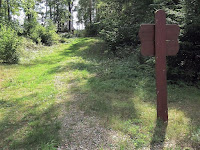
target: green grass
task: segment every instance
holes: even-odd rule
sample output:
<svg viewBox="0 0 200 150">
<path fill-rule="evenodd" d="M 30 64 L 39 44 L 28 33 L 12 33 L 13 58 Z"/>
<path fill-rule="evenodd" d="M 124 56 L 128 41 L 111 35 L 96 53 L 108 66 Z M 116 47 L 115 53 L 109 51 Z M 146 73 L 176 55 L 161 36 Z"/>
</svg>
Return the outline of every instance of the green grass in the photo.
<svg viewBox="0 0 200 150">
<path fill-rule="evenodd" d="M 133 54 L 126 58 L 122 59 L 114 58 L 107 50 L 105 45 L 101 40 L 93 38 L 81 38 L 72 40 L 70 44 L 62 44 L 33 54 L 34 59 L 23 59 L 21 65 L 0 65 L 1 69 L 0 76 L 1 81 L 0 106 L 0 148 L 19 149 L 30 149 L 30 147 L 41 149 L 45 149 L 54 148 L 60 141 L 58 134 L 60 127 L 58 119 L 62 105 L 69 105 L 69 96 L 75 93 L 80 100 L 77 103 L 80 109 L 85 111 L 88 115 L 92 114 L 97 116 L 101 119 L 102 125 L 130 136 L 132 142 L 136 148 L 149 147 L 153 148 L 158 144 L 164 148 L 164 142 L 173 143 L 172 148 L 181 149 L 185 147 L 195 148 L 199 148 L 200 138 L 200 108 L 200 93 L 198 88 L 181 85 L 168 85 L 169 115 L 169 120 L 168 124 L 164 124 L 156 119 L 155 86 L 154 69 L 146 64 L 140 65 L 138 59 L 138 55 Z M 121 149 L 130 149 L 129 144 L 125 141 L 119 144 Z M 57 83 L 58 78 L 64 84 Z"/>
<path fill-rule="evenodd" d="M 62 92 L 59 88 L 55 86 L 56 78 L 59 74 L 53 74 L 52 69 L 59 65 L 62 60 L 68 59 L 59 54 L 68 46 L 64 45 L 59 45 L 38 51 L 30 51 L 30 56 L 35 58 L 30 61 L 24 58 L 22 59 L 22 63 L 18 65 L 1 65 L 1 71 L 0 75 L 1 83 L 0 87 L 1 91 L 0 96 L 0 134 L 1 132 L 0 141 L 0 148 L 19 149 L 19 148 L 30 149 L 41 149 L 47 145 L 55 145 L 59 140 L 58 131 L 60 128 L 60 124 L 58 120 L 59 112 L 60 110 L 58 109 L 62 102 L 57 100 L 57 95 Z"/>
</svg>

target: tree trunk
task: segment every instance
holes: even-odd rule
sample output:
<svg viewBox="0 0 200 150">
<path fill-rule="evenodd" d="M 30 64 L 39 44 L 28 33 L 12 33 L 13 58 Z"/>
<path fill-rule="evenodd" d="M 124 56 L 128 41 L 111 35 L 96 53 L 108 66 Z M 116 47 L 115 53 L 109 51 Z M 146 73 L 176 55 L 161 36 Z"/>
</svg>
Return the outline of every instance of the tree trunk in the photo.
<svg viewBox="0 0 200 150">
<path fill-rule="evenodd" d="M 9 0 L 7 0 L 7 11 L 8 15 L 7 13 L 8 17 L 8 21 L 12 20 L 11 19 L 10 12 L 10 7 Z"/>
<path fill-rule="evenodd" d="M 31 18 L 31 14 L 29 13 L 27 15 L 28 18 L 28 22 L 30 22 Z M 30 13 L 29 9 L 31 8 L 28 8 L 28 13 L 29 11 Z"/>
<path fill-rule="evenodd" d="M 90 0 L 89 12 L 90 22 L 90 26 L 92 23 L 92 0 Z"/>
<path fill-rule="evenodd" d="M 68 21 L 69 25 L 69 27 L 68 25 L 69 29 L 69 32 L 71 32 L 71 2 L 68 2 L 69 10 L 69 23 Z"/>
<path fill-rule="evenodd" d="M 48 4 L 47 0 L 46 1 L 46 9 L 45 20 L 47 19 L 47 14 L 48 16 L 47 11 Z"/>
<path fill-rule="evenodd" d="M 56 25 L 56 4 L 54 2 L 54 11 L 53 16 L 54 22 Z"/>
<path fill-rule="evenodd" d="M 60 22 L 59 9 L 59 4 L 57 3 L 56 9 L 57 7 L 56 13 L 56 17 L 57 27 L 58 33 L 60 30 Z"/>
<path fill-rule="evenodd" d="M 99 10 L 97 6 L 97 2 L 95 6 L 96 12 L 96 21 L 99 22 L 100 21 L 99 14 Z"/>
<path fill-rule="evenodd" d="M 1 14 L 2 8 L 1 10 L 2 6 L 2 0 L 0 0 L 0 17 L 2 17 L 2 12 Z"/>
<path fill-rule="evenodd" d="M 50 13 L 50 18 L 52 21 L 52 5 L 53 4 L 49 3 Z"/>
</svg>

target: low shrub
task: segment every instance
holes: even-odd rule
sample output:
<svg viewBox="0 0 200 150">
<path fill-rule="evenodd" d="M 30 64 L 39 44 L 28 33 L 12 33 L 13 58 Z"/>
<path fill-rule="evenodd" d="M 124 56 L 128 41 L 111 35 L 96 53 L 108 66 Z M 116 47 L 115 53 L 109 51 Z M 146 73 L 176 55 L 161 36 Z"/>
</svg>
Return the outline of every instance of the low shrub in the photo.
<svg viewBox="0 0 200 150">
<path fill-rule="evenodd" d="M 59 39 L 60 39 L 59 35 L 55 32 L 51 30 L 50 31 L 46 30 L 48 31 L 44 32 L 45 33 L 41 35 L 41 42 L 46 45 L 50 46 L 54 44 L 58 43 Z"/>
<path fill-rule="evenodd" d="M 98 30 L 99 25 L 97 24 L 90 24 L 92 25 L 87 25 L 85 28 L 85 36 L 88 37 L 93 37 L 97 36 L 97 35 L 99 31 L 98 32 L 99 28 Z"/>
<path fill-rule="evenodd" d="M 74 33 L 76 37 L 85 37 L 86 33 L 85 32 L 87 31 L 83 30 L 75 30 Z"/>
<path fill-rule="evenodd" d="M 49 46 L 55 44 L 59 41 L 60 37 L 59 36 L 56 32 L 56 28 L 54 24 L 53 23 L 49 21 L 47 26 L 45 27 L 41 25 L 38 23 L 35 27 L 30 30 L 30 34 L 29 36 L 34 42 L 38 43 L 42 43 Z"/>
<path fill-rule="evenodd" d="M 54 25 L 52 21 L 48 21 L 45 31 L 42 35 L 41 33 L 41 42 L 45 44 L 45 45 L 49 45 L 49 46 L 54 44 L 58 43 L 58 42 L 60 39 L 59 35 L 56 33 L 57 30 L 55 25 Z"/>
<path fill-rule="evenodd" d="M 42 35 L 44 35 L 46 31 L 45 27 L 41 26 L 43 25 L 37 24 L 35 27 L 30 30 L 30 37 L 35 43 L 39 43 L 42 41 L 42 37 L 41 39 Z"/>
<path fill-rule="evenodd" d="M 20 44 L 20 40 L 18 36 L 17 35 L 16 31 L 14 31 L 11 27 L 3 25 L 0 25 L 0 60 L 7 63 L 17 63 L 19 59 L 19 57 L 17 51 Z"/>
</svg>

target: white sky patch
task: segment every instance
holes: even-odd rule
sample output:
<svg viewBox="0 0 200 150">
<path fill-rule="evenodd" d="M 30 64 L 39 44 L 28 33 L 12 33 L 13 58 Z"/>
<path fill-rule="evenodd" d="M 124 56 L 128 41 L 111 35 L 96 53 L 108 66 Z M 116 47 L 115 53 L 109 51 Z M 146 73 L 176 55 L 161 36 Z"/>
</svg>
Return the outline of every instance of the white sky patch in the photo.
<svg viewBox="0 0 200 150">
<path fill-rule="evenodd" d="M 73 15 L 72 13 L 73 17 L 73 25 L 76 30 L 81 30 L 85 28 L 84 24 L 78 23 L 78 16 L 77 18 L 78 12 L 77 11 L 73 11 Z M 78 4 L 79 0 L 75 0 L 73 3 L 74 7 L 73 5 L 73 10 L 77 5 L 78 7 Z"/>
<path fill-rule="evenodd" d="M 77 11 L 73 11 L 72 16 L 73 14 L 73 20 L 72 20 L 74 28 L 77 30 L 81 30 L 85 28 L 84 24 L 78 23 L 78 19 L 77 15 L 78 13 Z M 19 16 L 15 15 L 14 14 L 13 18 L 18 20 L 21 26 L 22 24 L 23 26 L 24 22 L 25 14 L 23 10 L 20 10 L 19 14 L 20 14 Z M 42 3 L 40 6 L 40 8 L 44 8 L 42 9 L 40 10 L 45 13 L 46 9 L 45 8 L 45 3 Z M 75 0 L 73 3 L 73 10 L 78 4 L 79 0 Z M 38 15 L 40 21 L 42 17 L 40 14 L 39 14 Z"/>
<path fill-rule="evenodd" d="M 18 15 L 14 15 L 13 18 L 17 20 L 18 20 L 20 25 L 23 25 L 24 23 L 25 14 L 23 10 L 20 10 L 19 13 L 19 17 Z"/>
</svg>

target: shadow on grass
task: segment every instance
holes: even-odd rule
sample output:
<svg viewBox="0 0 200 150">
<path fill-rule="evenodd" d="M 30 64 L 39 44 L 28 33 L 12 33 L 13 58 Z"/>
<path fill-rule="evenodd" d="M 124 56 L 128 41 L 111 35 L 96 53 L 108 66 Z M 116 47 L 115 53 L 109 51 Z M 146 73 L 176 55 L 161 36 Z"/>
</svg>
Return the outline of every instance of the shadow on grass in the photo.
<svg viewBox="0 0 200 150">
<path fill-rule="evenodd" d="M 77 51 L 81 49 L 80 48 L 84 46 L 85 47 L 89 46 L 90 45 L 92 44 L 90 43 L 88 38 L 81 38 L 77 40 L 79 41 L 78 42 L 74 44 L 70 47 L 66 49 L 64 50 L 66 51 L 64 51 L 59 55 L 64 56 L 72 55 L 76 54 Z"/>
<path fill-rule="evenodd" d="M 164 122 L 160 120 L 157 120 L 156 123 L 156 127 L 155 125 L 153 136 L 150 144 L 150 148 L 151 150 L 160 149 L 164 149 L 164 145 L 166 133 L 166 131 L 168 124 L 167 122 Z"/>
<path fill-rule="evenodd" d="M 82 41 L 78 44 L 71 45 L 67 50 L 67 54 L 66 52 L 61 53 L 62 56 L 68 56 L 69 50 L 74 52 L 73 56 L 78 57 L 78 59 L 73 59 L 73 61 L 65 62 L 65 64 L 60 65 L 52 69 L 49 73 L 64 72 L 70 72 L 71 76 L 69 75 L 66 77 L 71 81 L 75 82 L 76 86 L 71 87 L 70 91 L 78 96 L 79 101 L 77 103 L 80 109 L 84 111 L 88 115 L 97 115 L 102 120 L 102 124 L 106 126 L 106 127 L 114 125 L 116 129 L 128 134 L 139 147 L 144 143 L 145 143 L 146 137 L 139 133 L 141 128 L 140 112 L 136 110 L 137 104 L 133 101 L 135 94 L 134 90 L 139 84 L 143 79 L 142 74 L 134 67 L 137 66 L 136 60 L 133 61 L 125 59 L 123 60 L 113 57 L 107 50 L 106 45 L 102 41 L 93 39 L 94 40 L 86 40 Z M 138 80 L 132 80 L 137 77 L 142 77 Z"/>
<path fill-rule="evenodd" d="M 74 52 L 74 56 L 82 57 L 83 62 L 76 61 L 67 63 L 65 66 L 59 66 L 50 72 L 62 72 L 71 70 L 75 71 L 76 70 L 81 71 L 85 70 L 91 74 L 97 74 L 93 77 L 87 78 L 87 82 L 82 86 L 77 86 L 75 90 L 81 92 L 84 96 L 79 104 L 80 108 L 85 110 L 87 114 L 92 113 L 96 113 L 101 116 L 105 118 L 114 117 L 112 116 L 119 117 L 126 120 L 133 118 L 138 118 L 133 101 L 131 99 L 133 96 L 133 89 L 132 91 L 133 84 L 129 82 L 131 80 L 127 79 L 133 74 L 130 74 L 128 78 L 124 76 L 127 71 L 122 69 L 122 72 L 118 72 L 117 77 L 115 73 L 116 66 L 113 61 L 113 60 L 108 57 L 106 59 L 105 55 L 113 57 L 106 52 L 106 46 L 102 41 L 98 40 L 84 39 L 68 48 L 66 52 L 61 53 L 61 55 L 68 55 L 69 50 Z M 121 76 L 119 80 L 119 75 Z M 121 92 L 121 94 L 117 93 Z"/>
<path fill-rule="evenodd" d="M 77 83 L 75 87 L 71 88 L 71 92 L 78 93 L 80 101 L 78 103 L 79 107 L 88 114 L 96 114 L 106 120 L 104 125 L 110 125 L 113 118 L 119 118 L 118 120 L 123 132 L 127 133 L 129 129 L 126 124 L 129 120 L 133 120 L 127 125 L 138 127 L 131 130 L 131 136 L 137 143 L 140 146 L 145 143 L 145 138 L 141 140 L 140 135 L 140 128 L 142 125 L 140 122 L 141 115 L 137 110 L 136 105 L 132 98 L 138 94 L 142 94 L 144 95 L 143 100 L 148 103 L 155 105 L 154 98 L 154 86 L 152 86 L 152 79 L 148 75 L 150 74 L 146 68 L 141 68 L 140 64 L 137 63 L 137 59 L 133 58 L 121 59 L 115 58 L 105 50 L 106 48 L 102 41 L 88 39 L 80 39 L 78 43 L 73 44 L 63 52 L 61 52 L 57 58 L 53 57 L 37 61 L 34 63 L 41 64 L 51 64 L 58 63 L 70 56 L 75 57 L 79 57 L 83 60 L 68 62 L 54 66 L 47 73 L 52 74 L 69 71 L 75 72 L 74 75 L 78 77 L 72 81 Z M 26 119 L 22 119 L 15 123 L 17 126 L 6 124 L 9 120 L 9 116 L 13 115 L 21 105 L 16 104 L 16 108 L 12 105 L 13 110 L 7 114 L 4 121 L 0 125 L 3 126 L 7 125 L 13 130 L 12 132 L 2 131 L 3 135 L 9 137 L 9 134 L 15 134 L 17 130 L 22 129 L 27 125 L 28 119 L 32 119 L 33 129 L 22 141 L 18 141 L 13 144 L 13 147 L 20 148 L 24 145 L 28 145 L 30 146 L 35 143 L 40 142 L 45 143 L 57 138 L 56 128 L 60 125 L 56 125 L 51 116 L 55 114 L 57 109 L 57 105 L 51 106 L 42 113 L 37 113 L 37 106 L 28 109 L 34 109 L 26 115 Z M 163 148 L 167 126 L 166 124 L 162 124 L 157 121 L 156 126 L 153 132 L 153 137 L 151 141 L 151 149 L 157 145 Z M 180 107 L 180 110 L 185 111 L 188 117 L 194 118 L 193 113 L 195 112 L 184 110 L 184 107 Z M 80 72 L 79 77 L 76 73 L 83 71 L 87 72 L 93 76 L 83 76 Z M 195 122 L 195 126 L 199 124 L 199 122 Z M 151 96 L 144 97 L 149 94 Z M 194 116 L 198 117 L 198 113 Z M 11 143 L 15 140 L 11 139 Z M 30 97 L 26 96 L 28 100 Z M 20 102 L 20 99 L 16 100 Z M 41 118 L 43 121 L 40 122 Z"/>
<path fill-rule="evenodd" d="M 47 103 L 52 100 L 51 98 L 43 99 L 43 95 L 39 93 L 34 93 L 29 95 L 28 95 L 17 98 L 12 98 L 8 99 L 5 95 L 6 100 L 0 98 L 0 109 L 5 110 L 1 121 L 0 122 L 0 149 L 42 149 L 40 145 L 55 143 L 59 141 L 59 135 L 58 130 L 59 132 L 60 125 L 57 118 L 59 109 L 58 109 L 60 105 L 67 105 L 66 102 L 55 104 L 52 102 L 43 108 L 40 108 Z M 76 48 L 78 50 L 81 42 L 73 45 L 76 47 L 73 49 L 68 49 L 63 53 L 58 54 L 58 57 L 54 57 L 50 55 L 48 57 L 40 58 L 31 64 L 26 64 L 5 66 L 10 69 L 14 69 L 17 66 L 23 68 L 32 68 L 36 67 L 40 68 L 40 64 L 52 65 L 51 70 L 47 69 L 48 73 L 52 74 L 60 72 L 60 67 L 56 65 L 65 60 L 65 57 L 73 56 Z M 88 39 L 80 39 L 80 41 L 84 41 Z"/>
<path fill-rule="evenodd" d="M 38 94 L 32 94 L 19 98 L 15 99 L 5 100 L 1 99 L 0 102 L 1 105 L 0 108 L 8 111 L 4 115 L 3 119 L 0 123 L 0 134 L 1 132 L 0 141 L 0 149 L 42 149 L 42 145 L 44 146 L 50 144 L 53 146 L 57 146 L 59 139 L 59 134 L 58 132 L 60 128 L 60 124 L 57 120 L 58 109 L 62 104 L 51 104 L 43 110 L 40 110 L 41 105 L 45 102 L 40 102 L 40 104 L 34 103 L 31 105 L 27 104 L 27 100 L 33 101 L 32 97 L 34 97 Z"/>
<path fill-rule="evenodd" d="M 84 60 L 81 62 L 71 62 L 64 66 L 60 66 L 61 69 L 56 68 L 57 70 L 62 71 L 66 71 L 66 67 L 69 70 L 75 70 L 80 71 L 84 70 L 95 75 L 86 79 L 86 83 L 80 85 L 76 87 L 75 92 L 81 92 L 83 96 L 81 97 L 78 105 L 87 113 L 90 114 L 95 113 L 99 115 L 103 118 L 107 117 L 109 119 L 107 120 L 117 117 L 124 121 L 129 120 L 140 120 L 140 114 L 135 107 L 136 103 L 132 100 L 135 96 L 139 96 L 145 103 L 149 103 L 153 106 L 155 106 L 155 98 L 156 94 L 155 92 L 154 77 L 154 72 L 152 68 L 146 68 L 146 66 L 137 63 L 137 58 L 133 56 L 132 58 L 122 59 L 115 58 L 110 54 L 106 50 L 106 48 L 101 41 L 96 42 L 96 41 L 91 44 L 86 40 L 76 45 L 72 45 L 69 49 L 75 52 L 74 55 L 82 58 Z M 153 132 L 153 137 L 151 141 L 150 140 L 152 150 L 154 146 L 158 145 L 163 149 L 166 132 L 167 124 L 162 124 L 157 121 L 156 126 Z M 169 105 L 172 108 L 179 109 L 185 113 L 187 117 L 192 118 L 190 119 L 195 120 L 195 117 L 198 118 L 198 113 L 194 112 L 191 106 L 186 109 L 184 105 L 179 105 L 179 102 L 183 100 L 180 97 L 177 101 L 173 102 L 169 101 L 174 105 L 175 104 L 180 106 L 176 108 Z M 199 126 L 199 122 L 197 118 L 197 121 L 191 122 L 195 127 Z M 85 47 L 87 45 L 86 49 L 81 49 L 81 47 Z M 67 55 L 66 53 L 62 53 L 62 55 Z M 56 70 L 52 71 L 56 73 Z M 181 90 L 181 96 L 183 95 Z M 133 125 L 136 122 L 132 122 Z M 198 103 L 195 102 L 194 105 Z"/>
</svg>

